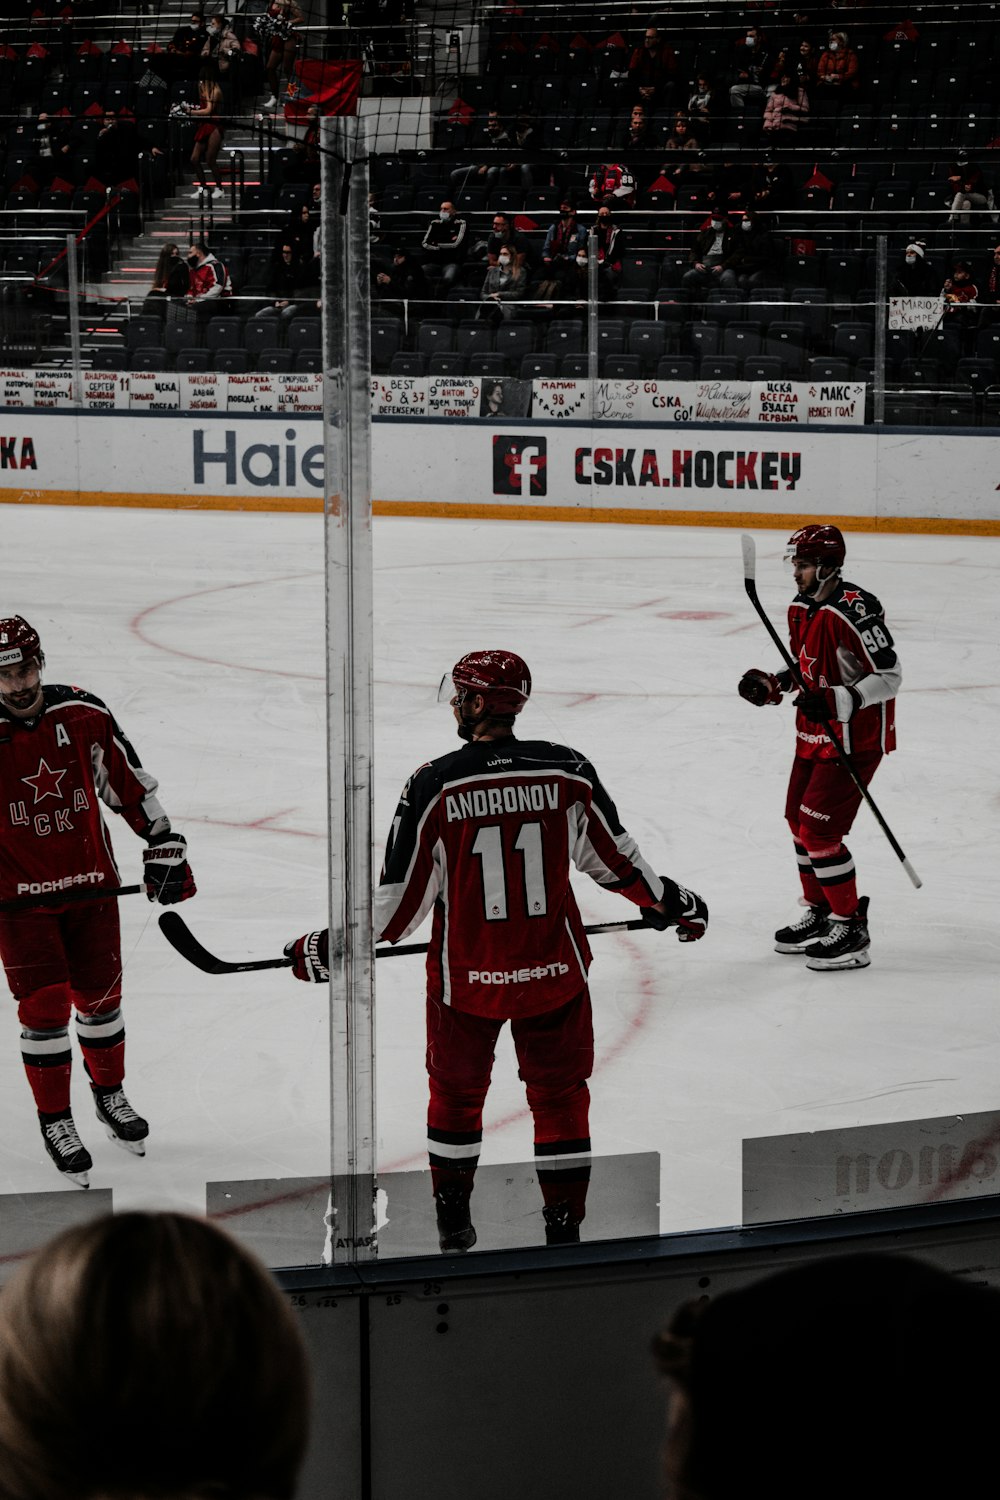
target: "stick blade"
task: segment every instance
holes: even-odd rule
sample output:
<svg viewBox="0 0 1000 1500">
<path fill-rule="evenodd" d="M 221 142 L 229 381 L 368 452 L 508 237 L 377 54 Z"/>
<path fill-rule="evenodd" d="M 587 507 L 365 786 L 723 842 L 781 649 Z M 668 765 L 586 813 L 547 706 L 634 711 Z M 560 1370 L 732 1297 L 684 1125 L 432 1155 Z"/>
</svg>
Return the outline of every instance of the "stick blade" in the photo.
<svg viewBox="0 0 1000 1500">
<path fill-rule="evenodd" d="M 189 962 L 206 973 L 215 974 L 227 972 L 229 966 L 221 962 L 205 948 L 195 937 L 181 916 L 174 912 L 165 912 L 158 917 L 158 925 L 171 946 Z"/>
<path fill-rule="evenodd" d="M 755 582 L 755 563 L 756 559 L 754 538 L 747 534 L 742 534 L 741 541 L 745 582 Z"/>
</svg>

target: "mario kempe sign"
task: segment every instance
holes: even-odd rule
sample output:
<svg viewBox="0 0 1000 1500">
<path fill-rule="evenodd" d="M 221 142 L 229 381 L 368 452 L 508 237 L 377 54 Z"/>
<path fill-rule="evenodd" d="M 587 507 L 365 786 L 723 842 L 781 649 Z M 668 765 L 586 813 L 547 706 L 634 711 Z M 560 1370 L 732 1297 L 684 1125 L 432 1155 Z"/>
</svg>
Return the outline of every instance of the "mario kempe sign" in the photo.
<svg viewBox="0 0 1000 1500">
<path fill-rule="evenodd" d="M 493 495 L 524 497 L 546 496 L 547 490 L 547 439 L 533 434 L 528 436 L 493 435 Z"/>
</svg>

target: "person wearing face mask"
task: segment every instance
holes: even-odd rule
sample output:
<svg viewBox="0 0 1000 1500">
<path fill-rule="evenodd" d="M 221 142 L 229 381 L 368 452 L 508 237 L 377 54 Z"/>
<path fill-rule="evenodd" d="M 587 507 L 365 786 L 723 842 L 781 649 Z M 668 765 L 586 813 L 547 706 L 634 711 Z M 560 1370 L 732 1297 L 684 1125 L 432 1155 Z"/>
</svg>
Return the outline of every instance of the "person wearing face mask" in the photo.
<svg viewBox="0 0 1000 1500">
<path fill-rule="evenodd" d="M 600 300 L 612 300 L 616 295 L 622 272 L 622 263 L 627 247 L 627 233 L 614 222 L 610 208 L 602 207 L 598 212 L 596 224 L 596 240 L 599 266 L 598 273 L 598 292 Z"/>
<path fill-rule="evenodd" d="M 514 315 L 513 303 L 524 298 L 527 288 L 527 274 L 525 268 L 514 256 L 510 246 L 501 246 L 495 264 L 488 266 L 481 291 L 480 298 L 482 305 L 477 316 L 498 324 Z"/>
<path fill-rule="evenodd" d="M 774 278 L 781 279 L 778 269 L 780 260 L 778 243 L 771 231 L 767 221 L 752 210 L 746 210 L 734 234 L 734 247 L 724 267 L 720 282 L 723 287 L 749 290 L 768 283 Z"/>
<path fill-rule="evenodd" d="M 468 247 L 467 233 L 468 227 L 467 220 L 456 213 L 455 204 L 447 200 L 441 203 L 438 218 L 431 220 L 422 241 L 423 267 L 425 271 L 432 267 L 440 267 L 442 285 L 447 288 L 455 281 L 464 262 Z"/>
<path fill-rule="evenodd" d="M 586 227 L 579 222 L 575 206 L 567 199 L 560 206 L 560 216 L 548 229 L 542 251 L 542 280 L 537 291 L 540 297 L 558 297 L 562 295 L 578 253 L 586 253 L 587 237 Z"/>
<path fill-rule="evenodd" d="M 720 210 L 714 209 L 708 225 L 697 236 L 690 252 L 690 267 L 682 276 L 682 286 L 691 300 L 697 300 L 702 295 L 723 285 L 722 278 L 730 257 L 735 248 L 733 229 L 727 216 Z"/>
<path fill-rule="evenodd" d="M 927 259 L 925 242 L 915 240 L 910 242 L 894 268 L 893 280 L 890 286 L 890 295 L 923 297 L 936 295 L 940 291 L 941 279 L 932 262 Z"/>
<path fill-rule="evenodd" d="M 189 17 L 176 29 L 167 47 L 167 58 L 159 60 L 161 64 L 165 62 L 170 75 L 175 78 L 196 78 L 200 62 L 200 56 L 207 37 L 207 32 L 204 15 L 199 11 L 192 11 Z"/>
<path fill-rule="evenodd" d="M 226 74 L 241 51 L 241 43 L 225 13 L 210 18 L 207 30 L 207 37 L 201 53 L 202 60 L 210 60 L 215 63 L 221 76 Z"/>
<path fill-rule="evenodd" d="M 749 24 L 736 43 L 733 79 L 729 93 L 731 106 L 734 112 L 741 113 L 759 108 L 764 104 L 770 65 L 770 58 L 760 28 Z"/>
<path fill-rule="evenodd" d="M 817 64 L 816 95 L 815 101 L 826 115 L 839 113 L 848 101 L 854 97 L 859 86 L 859 61 L 857 53 L 849 47 L 846 32 L 832 32 Z"/>
</svg>

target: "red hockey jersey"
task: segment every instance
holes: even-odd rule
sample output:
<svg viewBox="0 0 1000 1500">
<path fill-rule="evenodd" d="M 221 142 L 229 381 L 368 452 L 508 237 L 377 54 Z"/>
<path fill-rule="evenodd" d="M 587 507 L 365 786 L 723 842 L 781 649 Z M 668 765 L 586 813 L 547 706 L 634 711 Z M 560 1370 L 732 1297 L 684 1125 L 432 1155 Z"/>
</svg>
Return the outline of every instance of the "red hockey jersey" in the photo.
<svg viewBox="0 0 1000 1500">
<path fill-rule="evenodd" d="M 170 825 L 155 795 L 158 783 L 142 767 L 135 752 L 105 704 L 95 696 L 72 686 L 48 685 L 43 688 L 43 705 L 38 716 L 26 721 L 0 710 L 0 900 L 85 887 L 99 888 L 121 884 L 99 805 L 101 801 L 124 818 L 141 837 L 169 830 Z"/>
<path fill-rule="evenodd" d="M 901 678 L 898 659 L 879 599 L 853 584 L 842 582 L 827 601 L 818 604 L 799 594 L 789 606 L 788 621 L 792 656 L 796 659 L 805 687 L 812 689 L 841 686 L 857 687 L 865 703 L 855 711 L 849 722 L 832 725 L 847 751 L 862 754 L 896 749 L 894 694 Z M 811 759 L 831 759 L 837 754 L 823 728 L 796 711 L 796 756 Z"/>
<path fill-rule="evenodd" d="M 427 962 L 428 994 L 465 1012 L 496 1018 L 534 1015 L 564 1004 L 583 990 L 592 956 L 570 883 L 570 863 L 639 906 L 654 905 L 663 895 L 663 882 L 644 861 L 589 761 L 568 747 L 544 741 L 509 739 L 471 743 L 418 769 L 404 788 L 395 814 L 375 902 L 375 935 L 395 943 L 413 931 L 433 907 L 433 922 Z"/>
</svg>

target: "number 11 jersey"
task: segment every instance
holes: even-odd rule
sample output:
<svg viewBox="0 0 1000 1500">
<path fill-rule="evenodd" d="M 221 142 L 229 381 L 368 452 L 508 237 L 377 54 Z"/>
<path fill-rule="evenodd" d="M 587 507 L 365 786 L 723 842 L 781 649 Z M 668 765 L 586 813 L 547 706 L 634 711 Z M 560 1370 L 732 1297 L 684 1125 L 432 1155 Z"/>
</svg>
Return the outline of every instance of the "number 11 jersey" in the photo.
<svg viewBox="0 0 1000 1500">
<path fill-rule="evenodd" d="M 664 884 L 644 860 L 590 762 L 572 748 L 544 741 L 511 738 L 474 742 L 418 768 L 404 788 L 394 818 L 375 901 L 376 936 L 395 943 L 411 933 L 433 908 L 433 921 L 427 961 L 428 994 L 440 1002 L 474 1014 L 503 1019 L 541 1013 L 564 1004 L 584 990 L 592 956 L 570 882 L 570 864 L 641 907 L 660 901 Z"/>
</svg>

